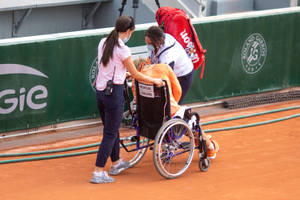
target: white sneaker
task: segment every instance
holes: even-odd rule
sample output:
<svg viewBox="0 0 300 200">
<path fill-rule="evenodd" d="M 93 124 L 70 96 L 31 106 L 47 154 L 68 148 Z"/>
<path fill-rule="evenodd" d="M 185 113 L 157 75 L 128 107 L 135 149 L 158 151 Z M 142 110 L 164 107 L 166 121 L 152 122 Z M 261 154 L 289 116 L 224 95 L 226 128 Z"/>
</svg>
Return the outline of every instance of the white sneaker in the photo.
<svg viewBox="0 0 300 200">
<path fill-rule="evenodd" d="M 112 175 L 117 175 L 121 173 L 121 171 L 122 171 L 130 167 L 130 162 L 126 161 L 123 161 L 121 158 L 118 163 L 118 164 L 113 165 L 110 170 L 109 174 Z"/>
<path fill-rule="evenodd" d="M 100 172 L 93 172 L 93 176 L 91 180 L 90 181 L 90 182 L 95 184 L 104 183 L 110 183 L 114 182 L 114 178 L 109 177 L 106 171 L 102 171 Z"/>
</svg>

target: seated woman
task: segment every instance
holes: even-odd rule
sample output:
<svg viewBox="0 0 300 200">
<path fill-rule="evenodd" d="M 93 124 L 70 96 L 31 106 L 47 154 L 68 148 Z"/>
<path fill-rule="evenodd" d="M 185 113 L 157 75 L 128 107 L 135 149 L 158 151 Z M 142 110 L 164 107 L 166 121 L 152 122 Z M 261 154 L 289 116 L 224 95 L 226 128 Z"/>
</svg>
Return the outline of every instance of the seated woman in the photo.
<svg viewBox="0 0 300 200">
<path fill-rule="evenodd" d="M 170 97 L 171 112 L 171 116 L 176 116 L 176 113 L 180 110 L 181 106 L 178 103 L 180 99 L 182 91 L 178 80 L 175 74 L 170 66 L 166 64 L 156 64 L 152 65 L 144 59 L 141 58 L 133 60 L 134 64 L 138 71 L 153 78 L 159 78 L 167 81 Z M 207 147 L 207 154 L 208 158 L 213 159 L 216 157 L 216 153 L 219 151 L 219 147 L 217 142 L 211 139 L 211 136 L 204 133 L 203 132 L 203 136 L 206 141 Z M 135 101 L 136 99 L 136 95 L 135 91 L 134 84 L 132 84 L 132 90 L 134 97 Z"/>
<path fill-rule="evenodd" d="M 176 112 L 180 109 L 180 105 L 178 105 L 178 102 L 181 96 L 182 91 L 178 80 L 175 74 L 171 68 L 166 64 L 157 64 L 153 65 L 147 64 L 146 60 L 144 59 L 137 59 L 133 61 L 133 62 L 138 71 L 145 75 L 151 76 L 152 77 L 156 77 L 161 79 L 166 80 L 167 84 L 168 84 L 169 88 L 171 111 L 171 116 L 174 116 Z M 134 84 L 132 84 L 133 91 L 134 97 L 135 99 L 135 93 Z"/>
</svg>

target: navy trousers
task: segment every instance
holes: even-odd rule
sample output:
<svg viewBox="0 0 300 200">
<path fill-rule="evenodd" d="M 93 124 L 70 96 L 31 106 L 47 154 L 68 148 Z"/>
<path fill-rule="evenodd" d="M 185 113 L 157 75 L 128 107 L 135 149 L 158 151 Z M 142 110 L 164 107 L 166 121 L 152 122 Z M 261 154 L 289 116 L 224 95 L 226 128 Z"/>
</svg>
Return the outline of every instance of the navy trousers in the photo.
<svg viewBox="0 0 300 200">
<path fill-rule="evenodd" d="M 100 114 L 100 116 L 104 125 L 103 132 L 103 138 L 100 146 L 98 152 L 96 162 L 96 166 L 100 167 L 104 167 L 106 163 L 108 158 L 110 157 L 112 162 L 119 160 L 120 151 L 119 142 L 119 129 L 122 119 L 124 108 L 124 85 L 113 85 L 113 91 L 111 96 L 106 96 L 103 91 L 97 91 L 96 96 L 98 109 Z"/>
<path fill-rule="evenodd" d="M 185 96 L 190 88 L 192 84 L 193 78 L 193 76 L 194 70 L 191 70 L 193 71 L 188 74 L 180 77 L 178 77 L 179 82 L 181 86 L 182 91 L 182 95 L 178 103 L 181 105 Z"/>
</svg>

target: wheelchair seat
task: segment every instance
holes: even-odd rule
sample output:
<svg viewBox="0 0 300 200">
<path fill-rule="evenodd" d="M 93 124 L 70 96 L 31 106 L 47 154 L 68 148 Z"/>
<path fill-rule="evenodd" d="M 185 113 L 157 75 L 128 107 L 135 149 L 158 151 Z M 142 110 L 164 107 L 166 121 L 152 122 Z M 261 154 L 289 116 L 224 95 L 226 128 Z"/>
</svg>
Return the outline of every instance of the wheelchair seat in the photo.
<svg viewBox="0 0 300 200">
<path fill-rule="evenodd" d="M 154 85 L 141 83 L 135 80 L 136 95 L 137 101 L 137 117 L 140 135 L 146 137 L 150 139 L 154 139 L 158 131 L 164 122 L 171 118 L 170 109 L 170 96 L 168 87 L 167 83 L 162 87 L 157 87 Z"/>
</svg>

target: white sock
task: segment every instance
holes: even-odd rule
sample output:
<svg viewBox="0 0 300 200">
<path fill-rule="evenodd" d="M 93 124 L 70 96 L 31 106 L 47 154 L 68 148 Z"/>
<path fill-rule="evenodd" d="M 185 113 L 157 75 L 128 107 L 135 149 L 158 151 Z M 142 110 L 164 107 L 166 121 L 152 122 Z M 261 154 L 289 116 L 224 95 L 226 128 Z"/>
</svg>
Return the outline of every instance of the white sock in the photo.
<svg viewBox="0 0 300 200">
<path fill-rule="evenodd" d="M 104 172 L 105 171 L 95 171 L 95 173 L 94 171 L 95 175 L 100 176 L 102 176 Z"/>
<path fill-rule="evenodd" d="M 113 164 L 114 167 L 117 167 L 121 164 L 122 160 L 123 159 L 119 159 L 116 164 Z"/>
</svg>

